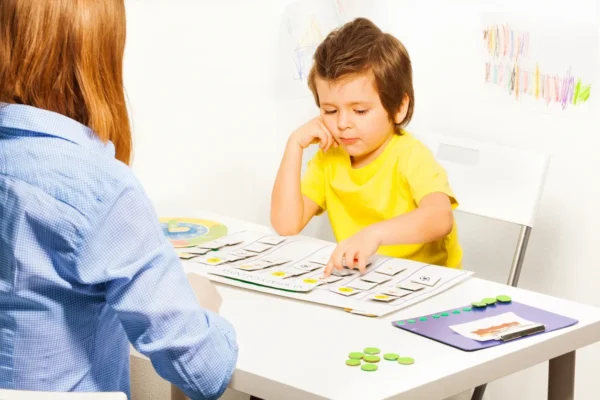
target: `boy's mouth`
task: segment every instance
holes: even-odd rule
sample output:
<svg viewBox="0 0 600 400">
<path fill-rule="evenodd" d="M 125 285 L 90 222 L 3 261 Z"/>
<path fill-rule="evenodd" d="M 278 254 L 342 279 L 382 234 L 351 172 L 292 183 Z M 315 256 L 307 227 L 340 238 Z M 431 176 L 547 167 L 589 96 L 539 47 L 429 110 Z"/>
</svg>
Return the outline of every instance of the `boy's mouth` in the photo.
<svg viewBox="0 0 600 400">
<path fill-rule="evenodd" d="M 358 140 L 358 138 L 340 138 L 340 140 L 343 144 L 347 145 L 351 145 L 357 142 Z"/>
</svg>

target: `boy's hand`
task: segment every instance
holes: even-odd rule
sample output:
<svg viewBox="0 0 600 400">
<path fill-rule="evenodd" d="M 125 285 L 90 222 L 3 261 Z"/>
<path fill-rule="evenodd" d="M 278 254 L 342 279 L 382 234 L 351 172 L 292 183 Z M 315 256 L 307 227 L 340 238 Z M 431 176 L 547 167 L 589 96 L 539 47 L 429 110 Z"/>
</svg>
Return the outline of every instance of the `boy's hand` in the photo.
<svg viewBox="0 0 600 400">
<path fill-rule="evenodd" d="M 300 127 L 292 133 L 291 138 L 303 149 L 304 149 L 315 143 L 320 143 L 320 148 L 326 151 L 331 147 L 338 147 L 338 144 L 326 127 L 319 115 Z"/>
<path fill-rule="evenodd" d="M 324 271 L 324 277 L 329 277 L 334 269 L 342 270 L 345 264 L 350 269 L 358 268 L 361 273 L 365 273 L 366 269 L 366 265 L 369 257 L 376 253 L 381 243 L 378 235 L 367 228 L 363 230 L 351 237 L 339 243 L 335 249 Z"/>
</svg>

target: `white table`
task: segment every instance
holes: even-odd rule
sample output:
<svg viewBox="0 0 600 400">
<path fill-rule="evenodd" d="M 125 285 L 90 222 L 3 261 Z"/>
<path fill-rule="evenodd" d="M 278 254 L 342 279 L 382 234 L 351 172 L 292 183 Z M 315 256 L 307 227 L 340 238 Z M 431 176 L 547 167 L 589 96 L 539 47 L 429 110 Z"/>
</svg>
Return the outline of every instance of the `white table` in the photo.
<svg viewBox="0 0 600 400">
<path fill-rule="evenodd" d="M 439 295 L 385 317 L 371 318 L 345 312 L 340 309 L 216 283 L 223 298 L 221 314 L 235 325 L 240 350 L 237 368 L 230 384 L 232 389 L 266 399 L 441 399 L 541 363 L 550 359 L 549 400 L 573 400 L 575 361 L 575 350 L 600 340 L 600 309 L 480 279 L 474 277 Z M 475 299 L 499 295 L 507 294 L 517 301 L 578 319 L 579 323 L 571 327 L 475 352 L 464 352 L 394 327 L 390 321 L 438 312 L 442 310 L 469 304 Z M 344 364 L 350 351 L 360 351 L 368 346 L 378 347 L 384 352 L 394 352 L 415 358 L 415 365 L 404 366 L 382 360 L 378 372 L 367 372 Z M 184 216 L 218 220 L 228 225 L 230 232 L 245 229 L 271 232 L 270 228 L 204 213 Z M 184 262 L 186 272 L 198 271 L 198 265 L 192 262 Z"/>
</svg>

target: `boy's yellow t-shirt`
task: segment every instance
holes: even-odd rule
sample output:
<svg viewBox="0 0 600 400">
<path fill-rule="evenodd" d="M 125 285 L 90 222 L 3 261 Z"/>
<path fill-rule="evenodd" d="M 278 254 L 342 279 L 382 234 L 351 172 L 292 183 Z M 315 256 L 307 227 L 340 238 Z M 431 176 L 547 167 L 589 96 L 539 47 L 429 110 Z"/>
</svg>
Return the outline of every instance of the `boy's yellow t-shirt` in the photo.
<svg viewBox="0 0 600 400">
<path fill-rule="evenodd" d="M 327 212 L 336 238 L 338 242 L 345 240 L 372 224 L 393 218 L 416 209 L 417 205 L 424 196 L 436 192 L 442 192 L 449 196 L 453 210 L 457 207 L 458 203 L 450 186 L 445 169 L 436 161 L 434 156 L 428 148 L 409 133 L 405 132 L 401 135 L 394 135 L 379 157 L 364 167 L 353 169 L 349 155 L 341 148 L 330 148 L 326 153 L 321 150 L 309 161 L 307 170 L 302 178 L 301 191 Z M 457 237 L 456 222 L 451 233 L 444 238 L 435 242 L 423 244 L 408 244 L 381 246 L 377 252 L 382 255 L 413 260 L 431 264 L 461 269 L 462 250 Z"/>
</svg>

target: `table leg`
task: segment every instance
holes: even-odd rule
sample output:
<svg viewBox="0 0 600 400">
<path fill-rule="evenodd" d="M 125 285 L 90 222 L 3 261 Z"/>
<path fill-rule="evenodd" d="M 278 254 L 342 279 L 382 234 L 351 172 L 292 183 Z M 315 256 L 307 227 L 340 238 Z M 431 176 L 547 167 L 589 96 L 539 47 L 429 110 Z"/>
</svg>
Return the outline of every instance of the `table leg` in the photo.
<svg viewBox="0 0 600 400">
<path fill-rule="evenodd" d="M 486 389 L 487 384 L 484 384 L 475 388 L 471 398 L 471 400 L 482 400 Z"/>
<path fill-rule="evenodd" d="M 576 362 L 575 351 L 564 354 L 549 361 L 548 390 L 548 400 L 574 400 L 575 360 Z"/>
</svg>

